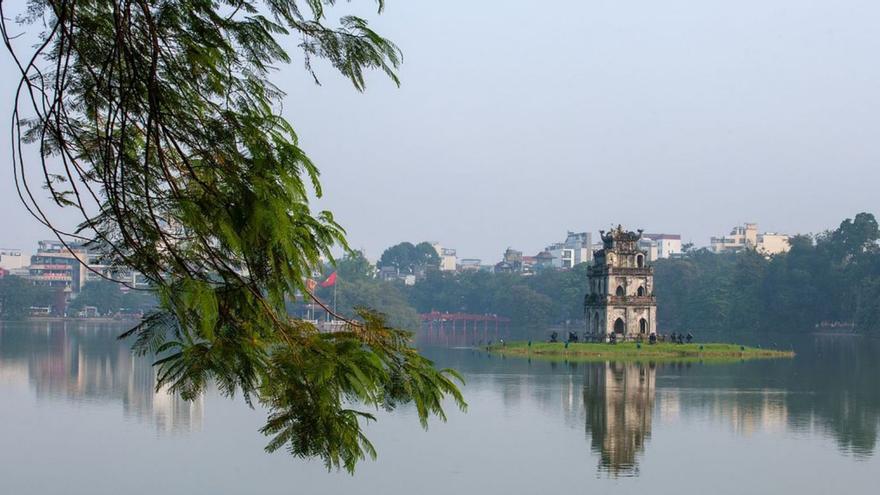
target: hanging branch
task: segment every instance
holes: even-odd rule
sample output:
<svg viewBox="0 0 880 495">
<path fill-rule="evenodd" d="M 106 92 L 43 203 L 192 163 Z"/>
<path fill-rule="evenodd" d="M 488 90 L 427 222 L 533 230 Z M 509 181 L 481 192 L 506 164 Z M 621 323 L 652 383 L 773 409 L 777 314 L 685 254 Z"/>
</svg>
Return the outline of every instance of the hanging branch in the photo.
<svg viewBox="0 0 880 495">
<path fill-rule="evenodd" d="M 429 415 L 445 417 L 440 404 L 446 394 L 464 406 L 451 374 L 438 371 L 409 347 L 406 332 L 386 328 L 378 313 L 361 312 L 364 323 L 345 321 L 363 331 L 324 335 L 303 321 L 289 318 L 284 303 L 288 294 L 307 291 L 303 280 L 338 246 L 348 250 L 343 229 L 328 211 L 311 212 L 308 194 L 322 195 L 318 170 L 299 146 L 296 132 L 280 114 L 282 92 L 266 78 L 275 65 L 292 61 L 278 39 L 293 34 L 302 40 L 299 46 L 303 64 L 317 81 L 313 60 L 324 60 L 363 92 L 366 71 L 380 70 L 397 83 L 398 47 L 371 30 L 364 19 L 345 15 L 330 27 L 326 15 L 334 0 L 31 0 L 17 25 L 46 25 L 31 53 L 11 31 L 4 2 L 0 0 L 0 32 L 20 74 L 12 120 L 14 175 L 19 198 L 31 214 L 69 248 L 76 241 L 99 253 L 107 264 L 141 272 L 159 299 L 161 308 L 124 336 L 133 336 L 135 351 L 158 353 L 158 384 L 193 399 L 211 379 L 227 395 L 239 393 L 266 406 L 271 414 L 263 433 L 273 435 L 269 450 L 285 445 L 296 456 L 321 456 L 329 466 L 353 468 L 356 461 L 375 453 L 360 429 L 360 421 L 370 416 L 343 406 L 351 400 L 373 407 L 391 407 L 401 401 L 413 401 L 424 424 Z M 31 181 L 36 176 L 55 206 L 76 211 L 82 220 L 73 232 L 55 225 Z"/>
</svg>

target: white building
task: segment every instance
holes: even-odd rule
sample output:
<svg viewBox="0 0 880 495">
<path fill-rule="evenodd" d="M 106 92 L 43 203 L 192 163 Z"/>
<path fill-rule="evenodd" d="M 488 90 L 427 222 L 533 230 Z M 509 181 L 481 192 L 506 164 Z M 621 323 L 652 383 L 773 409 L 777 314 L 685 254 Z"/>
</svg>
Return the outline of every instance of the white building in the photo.
<svg viewBox="0 0 880 495">
<path fill-rule="evenodd" d="M 681 236 L 678 234 L 651 234 L 645 233 L 640 240 L 640 244 L 649 252 L 649 259 L 653 261 L 657 259 L 668 258 L 682 253 L 682 247 Z"/>
<path fill-rule="evenodd" d="M 9 271 L 18 270 L 23 268 L 26 266 L 25 259 L 20 249 L 0 248 L 0 268 Z"/>
<path fill-rule="evenodd" d="M 588 262 L 592 260 L 592 237 L 590 232 L 583 232 L 577 233 L 569 231 L 565 241 L 548 246 L 545 249 L 553 258 L 551 262 L 552 267 L 564 269 L 569 269 L 580 263 Z"/>
<path fill-rule="evenodd" d="M 435 250 L 440 258 L 440 262 L 439 269 L 442 271 L 455 271 L 457 266 L 457 254 L 455 249 L 441 247 L 443 246 L 438 243 L 432 243 L 432 246 Z"/>
<path fill-rule="evenodd" d="M 728 236 L 710 238 L 711 250 L 717 253 L 742 251 L 748 249 L 753 249 L 762 254 L 768 256 L 786 252 L 790 249 L 789 240 L 791 236 L 772 232 L 758 233 L 757 223 L 747 223 L 742 226 L 737 226 L 733 228 Z"/>
</svg>

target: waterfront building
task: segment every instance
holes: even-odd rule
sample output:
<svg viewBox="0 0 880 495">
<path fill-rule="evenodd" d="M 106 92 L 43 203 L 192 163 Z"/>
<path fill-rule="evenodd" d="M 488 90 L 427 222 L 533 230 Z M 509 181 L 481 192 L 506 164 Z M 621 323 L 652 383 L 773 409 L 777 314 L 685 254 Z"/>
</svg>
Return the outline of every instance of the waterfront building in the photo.
<svg viewBox="0 0 880 495">
<path fill-rule="evenodd" d="M 790 248 L 789 240 L 791 236 L 773 232 L 758 233 L 757 223 L 747 223 L 741 226 L 735 226 L 728 236 L 712 237 L 710 241 L 711 250 L 716 253 L 735 252 L 752 249 L 766 256 L 787 252 Z"/>
<path fill-rule="evenodd" d="M 604 247 L 594 253 L 594 262 L 588 271 L 588 292 L 585 298 L 585 317 L 587 324 L 587 332 L 597 338 L 604 339 L 613 333 L 621 337 L 632 338 L 638 336 L 648 337 L 651 333 L 656 333 L 656 302 L 653 289 L 653 270 L 648 262 L 647 253 L 638 246 L 642 231 L 624 231 L 620 225 L 606 235 L 604 231 L 600 231 Z"/>
<path fill-rule="evenodd" d="M 53 288 L 65 289 L 69 292 L 78 293 L 86 281 L 86 270 L 83 265 L 88 263 L 88 253 L 83 245 L 75 243 L 65 244 L 56 240 L 39 241 L 37 253 L 31 256 L 28 278 L 34 285 L 45 286 Z"/>
</svg>

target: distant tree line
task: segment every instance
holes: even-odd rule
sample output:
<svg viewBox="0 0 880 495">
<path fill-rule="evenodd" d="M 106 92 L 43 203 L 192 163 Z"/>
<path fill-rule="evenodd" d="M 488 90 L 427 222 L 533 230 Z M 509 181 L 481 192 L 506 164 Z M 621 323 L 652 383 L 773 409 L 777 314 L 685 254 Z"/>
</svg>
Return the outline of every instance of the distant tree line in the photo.
<svg viewBox="0 0 880 495">
<path fill-rule="evenodd" d="M 791 239 L 789 252 L 768 258 L 754 251 L 728 254 L 715 254 L 704 250 L 689 250 L 682 259 L 659 260 L 655 265 L 655 291 L 658 301 L 658 318 L 661 328 L 715 330 L 803 330 L 822 323 L 835 324 L 853 324 L 858 331 L 880 331 L 880 255 L 878 223 L 872 214 L 860 213 L 853 218 L 843 221 L 837 229 L 813 236 L 800 235 Z"/>
<path fill-rule="evenodd" d="M 753 250 L 718 255 L 705 249 L 688 249 L 681 258 L 657 260 L 654 265 L 660 331 L 738 331 L 767 330 L 802 331 L 824 322 L 852 324 L 859 331 L 880 332 L 880 230 L 873 214 L 861 213 L 842 222 L 837 229 L 813 236 L 800 235 L 792 238 L 790 252 L 766 257 Z M 402 243 L 386 250 L 377 266 L 392 266 L 407 274 L 425 269 L 425 276 L 414 285 L 379 280 L 375 270 L 361 252 L 354 251 L 325 270 L 325 276 L 335 270 L 339 274 L 335 287 L 338 312 L 354 318 L 358 307 L 378 308 L 387 315 L 392 326 L 414 330 L 419 326 L 418 314 L 433 311 L 495 314 L 511 318 L 513 327 L 525 331 L 541 331 L 552 325 L 581 323 L 588 265 L 584 262 L 569 270 L 544 269 L 529 277 L 511 273 L 472 272 L 456 273 L 437 270 L 439 261 L 429 243 Z M 70 303 L 69 313 L 94 305 L 102 315 L 124 308 L 144 309 L 155 303 L 147 293 L 122 293 L 117 285 L 107 282 L 86 283 L 80 295 Z M 25 317 L 30 306 L 51 305 L 51 293 L 14 276 L 0 279 L 0 317 L 7 319 Z M 333 286 L 317 288 L 317 295 L 326 302 L 333 301 Z"/>
<path fill-rule="evenodd" d="M 19 320 L 29 316 L 31 306 L 45 307 L 53 304 L 53 292 L 47 288 L 34 286 L 29 280 L 16 276 L 8 275 L 0 279 L 0 319 L 7 320 Z"/>
<path fill-rule="evenodd" d="M 683 257 L 659 260 L 654 263 L 659 326 L 661 331 L 756 331 L 760 330 L 803 331 L 821 323 L 853 325 L 857 331 L 880 332 L 880 230 L 873 214 L 860 213 L 853 218 L 845 220 L 834 230 L 811 236 L 801 235 L 792 238 L 790 252 L 767 257 L 753 250 L 734 253 L 718 254 L 688 245 Z M 545 269 L 526 277 L 516 274 L 481 272 L 452 273 L 431 269 L 413 286 L 374 280 L 367 261 L 358 254 L 340 262 L 339 272 L 346 303 L 351 304 L 361 301 L 380 301 L 379 294 L 393 302 L 388 308 L 399 315 L 395 321 L 413 321 L 413 314 L 434 311 L 498 314 L 511 318 L 513 326 L 525 330 L 542 330 L 551 325 L 580 322 L 583 317 L 583 300 L 587 287 L 587 264 L 583 263 L 570 270 Z M 412 251 L 401 244 L 389 249 L 381 258 L 387 261 L 396 257 L 395 252 Z M 425 266 L 424 258 L 414 265 Z"/>
<path fill-rule="evenodd" d="M 76 297 L 70 300 L 66 308 L 67 316 L 74 316 L 87 307 L 94 307 L 100 315 L 111 315 L 123 311 L 135 313 L 148 311 L 155 308 L 157 304 L 155 296 L 150 291 L 134 290 L 122 290 L 122 285 L 108 281 L 95 281 L 86 283 Z M 58 303 L 57 288 L 33 285 L 29 280 L 16 276 L 6 276 L 0 279 L 0 319 L 9 320 L 20 320 L 30 315 L 32 307 L 51 307 Z M 53 307 L 56 313 L 63 311 Z"/>
</svg>

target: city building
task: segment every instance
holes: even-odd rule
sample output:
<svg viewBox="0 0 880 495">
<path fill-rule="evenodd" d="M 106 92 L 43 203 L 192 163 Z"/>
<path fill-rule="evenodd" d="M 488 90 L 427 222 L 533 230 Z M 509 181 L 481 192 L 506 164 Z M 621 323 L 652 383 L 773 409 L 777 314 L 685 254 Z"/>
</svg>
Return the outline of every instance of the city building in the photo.
<svg viewBox="0 0 880 495">
<path fill-rule="evenodd" d="M 20 249 L 0 248 L 0 268 L 10 271 L 21 269 L 26 266 L 25 259 Z"/>
<path fill-rule="evenodd" d="M 477 271 L 481 270 L 481 259 L 468 258 L 464 258 L 459 260 L 458 267 L 459 272 L 471 271 Z"/>
<path fill-rule="evenodd" d="M 642 232 L 625 231 L 619 226 L 606 235 L 604 231 L 600 231 L 604 247 L 594 254 L 594 262 L 588 272 L 588 292 L 585 298 L 585 317 L 587 324 L 587 332 L 600 339 L 607 339 L 612 332 L 620 337 L 632 338 L 638 336 L 648 337 L 651 333 L 656 333 L 656 302 L 653 289 L 653 269 L 649 266 L 646 252 L 637 246 Z"/>
<path fill-rule="evenodd" d="M 651 261 L 657 259 L 673 257 L 682 254 L 682 247 L 681 236 L 678 234 L 647 234 L 643 234 L 639 242 L 646 241 L 652 244 L 656 247 L 656 256 L 650 258 Z"/>
<path fill-rule="evenodd" d="M 445 248 L 438 243 L 432 243 L 432 246 L 435 250 L 440 258 L 440 262 L 439 269 L 442 271 L 455 271 L 457 268 L 457 254 L 455 249 Z"/>
<path fill-rule="evenodd" d="M 522 252 L 509 247 L 504 253 L 502 261 L 495 265 L 495 273 L 519 273 L 523 271 L 523 256 Z"/>
<path fill-rule="evenodd" d="M 35 285 L 64 289 L 68 292 L 78 293 L 86 281 L 86 270 L 83 264 L 88 262 L 88 255 L 86 249 L 80 244 L 73 243 L 66 245 L 58 240 L 46 240 L 38 242 L 38 250 L 31 258 L 28 275 L 28 279 Z"/>
<path fill-rule="evenodd" d="M 710 242 L 711 250 L 716 253 L 733 252 L 738 252 L 749 249 L 753 249 L 762 254 L 768 256 L 786 252 L 790 249 L 789 241 L 790 235 L 770 232 L 758 233 L 757 223 L 747 223 L 741 226 L 737 226 L 732 229 L 729 235 L 720 237 L 711 237 Z"/>
<path fill-rule="evenodd" d="M 535 256 L 536 260 L 535 268 L 539 269 L 553 268 L 553 261 L 554 257 L 550 252 L 545 250 L 539 253 Z"/>
<path fill-rule="evenodd" d="M 659 258 L 659 248 L 657 242 L 647 239 L 642 238 L 638 242 L 638 247 L 646 253 L 648 261 L 653 261 Z"/>
<path fill-rule="evenodd" d="M 534 273 L 538 261 L 536 256 L 528 256 L 524 255 L 522 258 L 522 264 L 521 273 L 524 275 L 530 275 Z"/>
<path fill-rule="evenodd" d="M 579 233 L 568 231 L 565 241 L 548 246 L 544 249 L 552 256 L 551 266 L 562 269 L 569 269 L 580 263 L 592 261 L 592 235 L 588 232 L 581 232 Z"/>
</svg>

